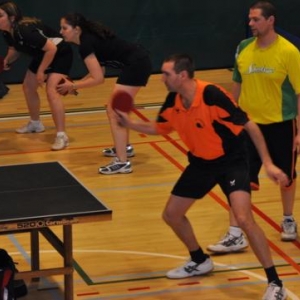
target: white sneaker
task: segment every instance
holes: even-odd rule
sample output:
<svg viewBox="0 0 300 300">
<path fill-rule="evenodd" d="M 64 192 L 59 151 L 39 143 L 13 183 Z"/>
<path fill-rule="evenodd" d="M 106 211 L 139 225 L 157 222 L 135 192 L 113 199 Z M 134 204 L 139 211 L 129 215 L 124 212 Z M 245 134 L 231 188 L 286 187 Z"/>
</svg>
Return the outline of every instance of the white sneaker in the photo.
<svg viewBox="0 0 300 300">
<path fill-rule="evenodd" d="M 296 240 L 297 236 L 297 224 L 295 221 L 291 220 L 286 220 L 281 223 L 282 232 L 281 233 L 281 239 L 284 241 L 291 241 Z"/>
<path fill-rule="evenodd" d="M 207 274 L 212 271 L 214 267 L 212 260 L 208 257 L 207 258 L 203 263 L 199 264 L 196 263 L 192 261 L 187 262 L 186 264 L 182 266 L 167 272 L 166 276 L 171 279 L 178 279 Z"/>
<path fill-rule="evenodd" d="M 213 245 L 209 245 L 207 248 L 209 251 L 217 253 L 223 253 L 238 252 L 248 247 L 248 243 L 244 235 L 245 234 L 242 234 L 238 237 L 236 237 L 227 232 L 223 238 L 220 241 Z"/>
<path fill-rule="evenodd" d="M 4 288 L 3 293 L 3 300 L 8 300 L 9 299 L 8 292 L 7 288 Z"/>
<path fill-rule="evenodd" d="M 283 300 L 287 299 L 287 293 L 284 287 L 280 287 L 278 286 L 273 282 L 271 282 L 268 286 L 264 295 L 262 299 L 263 300 Z"/>
<path fill-rule="evenodd" d="M 45 128 L 42 122 L 37 122 L 33 123 L 32 121 L 29 121 L 27 124 L 17 129 L 16 128 L 16 132 L 21 134 L 30 133 L 39 133 L 45 131 Z"/>
<path fill-rule="evenodd" d="M 107 175 L 120 173 L 123 174 L 131 173 L 132 171 L 131 165 L 130 161 L 122 162 L 116 157 L 117 158 L 114 158 L 112 162 L 105 166 L 99 168 L 99 173 L 102 174 Z"/>
<path fill-rule="evenodd" d="M 62 150 L 68 146 L 69 146 L 69 141 L 67 136 L 65 135 L 58 135 L 60 136 L 56 136 L 54 143 L 52 145 L 51 149 L 55 151 Z"/>
</svg>

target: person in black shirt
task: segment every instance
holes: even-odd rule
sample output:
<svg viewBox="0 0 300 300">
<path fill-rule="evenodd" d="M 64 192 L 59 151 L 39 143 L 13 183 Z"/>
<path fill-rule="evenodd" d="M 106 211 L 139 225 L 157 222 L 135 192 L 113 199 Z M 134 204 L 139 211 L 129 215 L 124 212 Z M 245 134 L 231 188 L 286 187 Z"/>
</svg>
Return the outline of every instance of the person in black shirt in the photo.
<svg viewBox="0 0 300 300">
<path fill-rule="evenodd" d="M 16 130 L 17 133 L 23 133 L 42 132 L 46 129 L 40 120 L 40 99 L 37 91 L 39 86 L 43 86 L 46 79 L 46 88 L 47 98 L 52 112 L 52 116 L 56 127 L 57 133 L 54 144 L 52 146 L 52 150 L 61 150 L 68 146 L 68 138 L 65 132 L 65 116 L 64 107 L 56 88 L 60 80 L 68 75 L 72 65 L 72 57 L 73 53 L 70 45 L 65 42 L 59 33 L 45 25 L 39 20 L 35 18 L 23 17 L 21 12 L 17 5 L 11 1 L 5 1 L 0 3 L 0 29 L 8 46 L 8 50 L 4 62 L 4 69 L 8 70 L 13 62 L 19 57 L 21 52 L 33 57 L 24 78 L 23 85 L 24 94 L 26 99 L 30 117 L 30 121 L 24 126 Z"/>
<path fill-rule="evenodd" d="M 104 174 L 128 173 L 132 172 L 132 167 L 128 157 L 134 156 L 134 151 L 132 147 L 129 143 L 128 131 L 124 128 L 120 127 L 116 119 L 115 113 L 111 107 L 111 100 L 114 94 L 120 91 L 124 91 L 129 93 L 133 99 L 141 87 L 146 85 L 151 72 L 151 61 L 147 51 L 141 46 L 137 44 L 127 42 L 117 37 L 111 30 L 100 23 L 94 21 L 90 21 L 80 14 L 76 13 L 71 13 L 61 18 L 61 33 L 65 41 L 73 43 L 78 46 L 80 54 L 88 70 L 88 75 L 75 83 L 67 82 L 58 86 L 58 91 L 62 93 L 71 92 L 77 89 L 94 86 L 104 82 L 105 71 L 105 67 L 111 67 L 121 70 L 107 105 L 107 112 L 110 123 L 114 144 L 114 148 L 105 148 L 102 153 L 106 156 L 114 157 L 113 161 L 107 165 L 99 168 L 99 173 Z"/>
</svg>

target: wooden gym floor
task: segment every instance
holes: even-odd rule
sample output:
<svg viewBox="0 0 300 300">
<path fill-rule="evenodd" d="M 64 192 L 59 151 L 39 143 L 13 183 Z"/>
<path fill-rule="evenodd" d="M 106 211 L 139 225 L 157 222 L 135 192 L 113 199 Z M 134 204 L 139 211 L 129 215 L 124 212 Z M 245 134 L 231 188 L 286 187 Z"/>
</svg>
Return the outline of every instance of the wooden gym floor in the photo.
<svg viewBox="0 0 300 300">
<path fill-rule="evenodd" d="M 68 96 L 63 99 L 66 109 L 67 132 L 70 138 L 70 146 L 64 151 L 52 152 L 50 148 L 55 132 L 44 90 L 40 90 L 42 101 L 42 119 L 46 127 L 45 133 L 18 135 L 13 130 L 27 122 L 28 114 L 20 85 L 9 85 L 11 92 L 0 101 L 0 164 L 4 165 L 53 161 L 59 161 L 67 168 L 95 195 L 113 210 L 113 220 L 88 224 L 73 225 L 74 247 L 74 256 L 78 264 L 74 275 L 76 300 L 114 299 L 165 299 L 170 300 L 261 299 L 266 285 L 263 270 L 250 249 L 236 254 L 213 256 L 215 271 L 207 276 L 178 280 L 169 280 L 164 276 L 166 271 L 183 263 L 187 258 L 187 251 L 161 219 L 161 213 L 173 185 L 186 164 L 185 147 L 175 133 L 167 137 L 142 135 L 131 131 L 131 142 L 135 149 L 136 155 L 132 160 L 134 170 L 132 174 L 107 176 L 98 174 L 98 167 L 107 164 L 110 159 L 102 156 L 101 150 L 112 144 L 105 108 L 105 102 L 112 88 L 115 78 L 109 78 L 104 85 L 80 91 L 79 96 Z M 269 241 L 275 263 L 288 291 L 289 299 L 300 300 L 300 240 L 293 242 L 281 242 L 280 237 L 280 224 L 282 212 L 278 188 L 268 179 L 262 169 L 261 176 L 261 190 L 253 193 L 253 210 L 256 220 L 263 228 Z M 213 191 L 202 200 L 197 202 L 188 214 L 203 248 L 219 239 L 227 231 L 228 221 L 227 205 L 225 198 L 217 186 Z M 147 120 L 154 119 L 167 92 L 160 80 L 160 75 L 152 75 L 148 86 L 141 90 L 136 99 L 137 113 L 132 117 Z M 0 236 L 1 247 L 7 249 L 18 264 L 18 270 L 29 270 L 29 236 L 25 233 L 13 235 Z M 62 300 L 63 277 L 59 276 L 49 278 L 44 278 L 38 283 L 28 283 L 30 293 L 22 299 L 46 300 Z M 231 82 L 231 71 L 223 70 L 197 71 L 196 77 L 219 84 L 230 90 Z M 58 255 L 42 237 L 42 248 L 41 265 L 47 267 L 53 267 L 61 260 Z M 295 217 L 300 221 L 299 187 L 295 207 Z M 59 228 L 53 227 L 59 233 Z"/>
</svg>

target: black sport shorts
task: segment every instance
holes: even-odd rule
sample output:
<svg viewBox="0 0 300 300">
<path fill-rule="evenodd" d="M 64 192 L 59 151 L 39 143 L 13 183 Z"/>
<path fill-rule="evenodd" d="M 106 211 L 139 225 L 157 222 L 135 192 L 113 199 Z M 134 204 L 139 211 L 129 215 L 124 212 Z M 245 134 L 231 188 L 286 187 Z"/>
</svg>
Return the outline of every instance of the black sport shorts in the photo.
<svg viewBox="0 0 300 300">
<path fill-rule="evenodd" d="M 67 75 L 69 75 L 70 70 L 71 70 L 73 58 L 73 53 L 72 49 L 70 45 L 64 42 L 60 42 L 62 43 L 58 44 L 58 49 L 54 58 L 52 62 L 47 69 L 46 68 L 45 74 L 53 73 L 57 73 Z M 31 62 L 29 66 L 29 70 L 36 74 L 40 64 L 43 58 L 43 55 L 39 55 L 41 56 L 34 57 Z"/>
<path fill-rule="evenodd" d="M 297 133 L 296 124 L 296 120 L 290 120 L 282 122 L 269 124 L 265 125 L 259 124 L 258 125 L 264 137 L 271 157 L 274 164 L 281 169 L 287 174 L 291 181 L 296 178 L 297 174 L 296 172 L 297 152 L 293 150 L 293 144 L 295 136 Z M 259 189 L 259 179 L 258 177 L 262 164 L 261 160 L 254 145 L 251 140 L 249 135 L 247 139 L 249 155 L 250 176 L 251 184 L 255 189 Z"/>
<path fill-rule="evenodd" d="M 250 186 L 249 171 L 246 154 L 237 154 L 229 159 L 223 158 L 211 163 L 197 163 L 197 158 L 193 156 L 189 153 L 189 160 L 190 164 L 185 169 L 172 190 L 172 194 L 177 196 L 199 199 L 205 196 L 214 186 L 218 184 L 228 199 L 230 194 L 235 191 L 245 191 L 250 193 Z"/>
<path fill-rule="evenodd" d="M 124 66 L 121 71 L 118 77 L 117 82 L 119 84 L 131 86 L 145 86 L 147 83 L 152 71 L 152 66 L 150 58 L 147 54 L 146 56 L 137 59 L 133 61 L 129 64 Z"/>
</svg>

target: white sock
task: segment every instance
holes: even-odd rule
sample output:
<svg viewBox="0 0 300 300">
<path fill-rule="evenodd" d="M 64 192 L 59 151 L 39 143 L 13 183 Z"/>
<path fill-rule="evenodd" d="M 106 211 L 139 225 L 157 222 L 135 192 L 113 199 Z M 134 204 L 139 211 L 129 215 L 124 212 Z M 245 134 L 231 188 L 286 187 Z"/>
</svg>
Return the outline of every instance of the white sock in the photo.
<svg viewBox="0 0 300 300">
<path fill-rule="evenodd" d="M 66 136 L 66 134 L 63 130 L 62 132 L 57 132 L 57 136 Z"/>
<path fill-rule="evenodd" d="M 38 125 L 42 122 L 39 120 L 32 120 L 31 118 L 30 122 L 35 125 Z"/>
<path fill-rule="evenodd" d="M 237 237 L 239 237 L 242 233 L 242 231 L 240 227 L 232 226 L 230 226 L 229 229 L 229 233 L 234 236 Z"/>
</svg>

